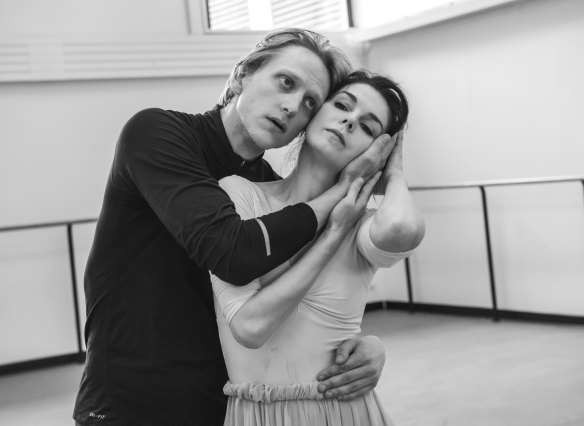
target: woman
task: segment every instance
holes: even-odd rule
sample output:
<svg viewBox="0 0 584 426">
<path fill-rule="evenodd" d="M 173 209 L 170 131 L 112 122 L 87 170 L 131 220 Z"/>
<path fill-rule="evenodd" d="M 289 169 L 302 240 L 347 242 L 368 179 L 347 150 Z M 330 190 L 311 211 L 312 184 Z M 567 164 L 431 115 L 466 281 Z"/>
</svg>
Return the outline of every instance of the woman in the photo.
<svg viewBox="0 0 584 426">
<path fill-rule="evenodd" d="M 359 179 L 351 183 L 347 195 L 332 211 L 326 226 L 319 238 L 290 261 L 243 287 L 233 286 L 212 275 L 220 337 L 230 379 L 224 389 L 229 398 L 225 425 L 388 425 L 390 421 L 372 392 L 348 401 L 325 397 L 317 392 L 316 374 L 331 363 L 336 348 L 343 340 L 359 335 L 369 284 L 377 268 L 391 266 L 408 255 L 421 241 L 424 231 L 423 221 L 408 191 L 401 165 L 401 131 L 409 115 L 407 101 L 399 86 L 387 78 L 360 71 L 351 74 L 333 93 L 307 127 L 296 167 L 284 180 L 266 183 L 253 183 L 234 175 L 219 182 L 234 202 L 238 213 L 245 219 L 257 217 L 297 202 L 305 202 L 323 193 L 335 184 L 342 169 L 354 158 L 367 149 L 375 138 L 384 133 L 397 134 L 391 139 L 394 146 L 380 182 L 384 185 L 385 195 L 378 209 L 365 210 L 367 202 L 382 173 L 378 173 L 366 183 Z"/>
</svg>

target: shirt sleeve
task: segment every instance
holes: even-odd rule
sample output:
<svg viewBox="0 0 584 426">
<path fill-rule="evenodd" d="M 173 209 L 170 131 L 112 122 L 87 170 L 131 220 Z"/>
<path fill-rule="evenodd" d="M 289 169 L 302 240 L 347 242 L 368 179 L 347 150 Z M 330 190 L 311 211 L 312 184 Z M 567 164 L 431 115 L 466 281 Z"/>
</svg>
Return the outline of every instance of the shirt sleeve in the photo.
<svg viewBox="0 0 584 426">
<path fill-rule="evenodd" d="M 413 250 L 400 253 L 395 253 L 384 251 L 375 246 L 370 236 L 370 228 L 376 209 L 369 209 L 366 213 L 357 233 L 357 247 L 362 256 L 370 263 L 377 268 L 390 268 L 399 261 L 404 259 L 412 254 Z"/>
<path fill-rule="evenodd" d="M 161 109 L 147 109 L 133 116 L 123 129 L 118 141 L 111 178 L 114 186 L 131 197 L 135 195 L 135 203 L 146 203 L 178 243 L 185 248 L 189 256 L 200 268 L 209 270 L 222 279 L 235 285 L 243 285 L 273 269 L 291 257 L 315 236 L 317 225 L 316 216 L 310 207 L 303 203 L 290 206 L 280 211 L 256 219 L 242 220 L 229 197 L 219 186 L 216 178 L 209 170 L 208 162 L 216 163 L 222 159 L 206 158 L 207 153 L 200 145 L 214 142 L 204 140 L 204 136 L 195 133 L 192 126 L 186 125 L 179 117 Z M 270 252 L 266 250 L 266 233 L 269 238 Z"/>
<path fill-rule="evenodd" d="M 263 287 L 264 277 L 277 275 L 285 266 L 281 265 L 267 274 L 255 280 L 244 286 L 234 286 L 222 280 L 212 273 L 211 280 L 218 307 L 229 325 L 233 318 L 243 305 Z M 253 219 L 260 221 L 256 216 L 262 215 L 270 210 L 257 185 L 239 176 L 230 176 L 220 180 L 219 184 L 225 191 L 233 202 L 236 210 L 242 219 Z"/>
<path fill-rule="evenodd" d="M 248 284 L 243 286 L 234 286 L 220 279 L 216 275 L 211 275 L 211 280 L 214 292 L 220 312 L 226 320 L 227 324 L 229 325 L 236 314 L 247 301 L 260 290 L 261 286 L 258 280 L 255 280 Z"/>
</svg>

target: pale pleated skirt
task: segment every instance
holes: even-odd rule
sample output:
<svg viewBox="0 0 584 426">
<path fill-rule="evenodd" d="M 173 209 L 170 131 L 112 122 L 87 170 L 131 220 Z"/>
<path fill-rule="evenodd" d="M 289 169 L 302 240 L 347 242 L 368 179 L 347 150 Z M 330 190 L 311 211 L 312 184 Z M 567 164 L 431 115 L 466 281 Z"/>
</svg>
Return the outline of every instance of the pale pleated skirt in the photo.
<svg viewBox="0 0 584 426">
<path fill-rule="evenodd" d="M 228 381 L 223 390 L 225 394 L 229 396 L 226 416 L 224 426 L 304 426 L 313 425 L 326 426 L 392 426 L 393 424 L 383 409 L 375 393 L 372 391 L 351 401 L 340 401 L 336 399 L 324 398 L 317 390 L 318 382 L 314 382 L 280 386 L 274 386 L 249 382 L 234 384 Z"/>
</svg>

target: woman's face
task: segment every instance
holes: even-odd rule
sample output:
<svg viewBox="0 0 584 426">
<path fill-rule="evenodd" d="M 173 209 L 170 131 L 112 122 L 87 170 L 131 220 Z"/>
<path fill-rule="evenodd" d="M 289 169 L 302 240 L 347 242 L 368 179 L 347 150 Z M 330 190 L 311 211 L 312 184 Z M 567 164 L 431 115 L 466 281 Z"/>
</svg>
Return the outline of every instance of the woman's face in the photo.
<svg viewBox="0 0 584 426">
<path fill-rule="evenodd" d="M 365 83 L 354 83 L 336 92 L 320 109 L 306 129 L 306 143 L 313 149 L 320 153 L 322 158 L 334 167 L 336 171 L 342 170 L 349 162 L 367 149 L 376 137 L 386 132 L 390 123 L 390 109 L 381 94 L 371 86 Z"/>
</svg>

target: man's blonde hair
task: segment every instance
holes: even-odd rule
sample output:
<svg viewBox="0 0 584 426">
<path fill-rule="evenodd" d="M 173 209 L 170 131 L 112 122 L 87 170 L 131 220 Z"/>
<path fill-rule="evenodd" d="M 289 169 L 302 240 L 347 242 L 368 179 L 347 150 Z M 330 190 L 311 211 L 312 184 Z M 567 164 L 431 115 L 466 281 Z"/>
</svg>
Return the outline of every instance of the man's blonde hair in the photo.
<svg viewBox="0 0 584 426">
<path fill-rule="evenodd" d="M 321 59 L 329 74 L 330 84 L 327 93 L 337 86 L 341 80 L 347 76 L 351 70 L 351 65 L 348 59 L 340 49 L 330 44 L 329 40 L 324 36 L 309 30 L 294 28 L 287 28 L 273 31 L 265 36 L 262 40 L 257 43 L 249 54 L 238 62 L 233 69 L 219 100 L 219 104 L 222 108 L 227 105 L 235 95 L 232 89 L 232 83 L 241 81 L 244 76 L 252 74 L 273 57 L 280 50 L 288 46 L 301 46 L 313 52 Z"/>
</svg>

